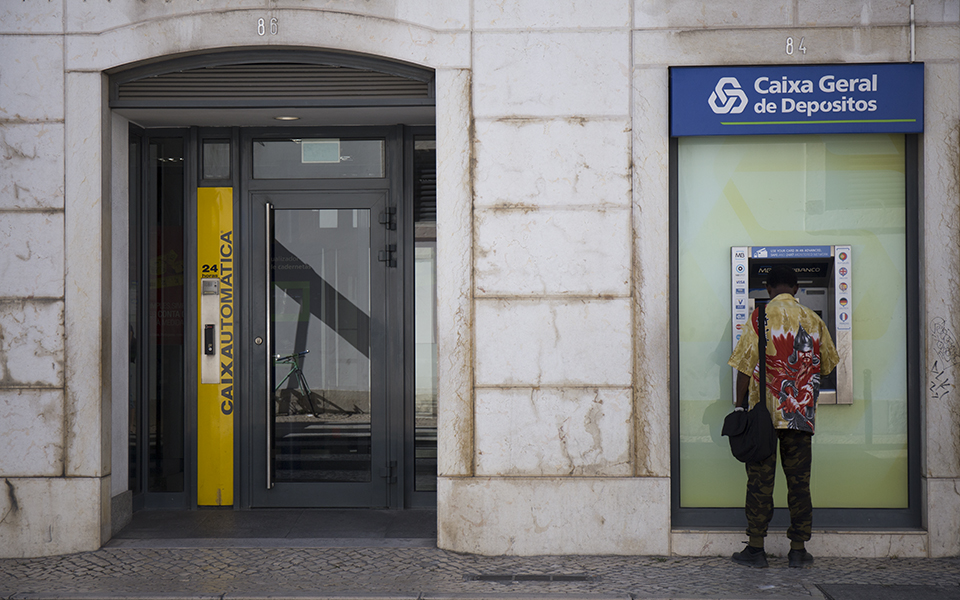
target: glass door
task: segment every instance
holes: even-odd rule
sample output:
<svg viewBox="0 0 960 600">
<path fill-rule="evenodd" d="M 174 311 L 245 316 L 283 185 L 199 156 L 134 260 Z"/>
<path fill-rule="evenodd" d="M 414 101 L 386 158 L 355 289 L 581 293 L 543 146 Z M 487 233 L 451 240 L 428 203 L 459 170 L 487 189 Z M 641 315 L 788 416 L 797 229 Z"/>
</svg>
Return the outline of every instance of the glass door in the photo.
<svg viewBox="0 0 960 600">
<path fill-rule="evenodd" d="M 129 378 L 128 482 L 134 497 L 134 508 L 182 508 L 187 505 L 189 490 L 189 440 L 185 432 L 187 408 L 185 401 L 186 380 L 185 359 L 189 347 L 185 344 L 186 302 L 185 272 L 187 251 L 184 240 L 187 168 L 190 153 L 188 140 L 182 131 L 162 130 L 143 130 L 131 128 L 129 143 L 129 219 L 128 308 Z"/>
<path fill-rule="evenodd" d="M 251 398 L 248 410 L 251 424 L 251 504 L 255 506 L 387 506 L 389 480 L 386 403 L 385 282 L 391 256 L 385 250 L 385 233 L 378 220 L 386 205 L 386 191 L 292 191 L 252 193 L 251 263 L 248 270 L 251 284 L 250 305 Z"/>
</svg>

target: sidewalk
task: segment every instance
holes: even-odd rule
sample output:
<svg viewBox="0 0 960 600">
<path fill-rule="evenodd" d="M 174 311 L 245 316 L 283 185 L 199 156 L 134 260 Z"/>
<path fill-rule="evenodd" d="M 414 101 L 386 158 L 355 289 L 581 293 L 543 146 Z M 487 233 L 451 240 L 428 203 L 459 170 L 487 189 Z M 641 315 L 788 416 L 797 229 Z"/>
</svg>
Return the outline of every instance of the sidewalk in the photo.
<svg viewBox="0 0 960 600">
<path fill-rule="evenodd" d="M 372 546 L 370 540 L 344 539 L 213 539 L 169 540 L 157 539 L 123 543 L 91 552 L 49 558 L 0 560 L 0 597 L 22 599 L 71 598 L 183 598 L 410 599 L 535 598 L 582 599 L 784 599 L 869 600 L 960 599 L 960 559 L 819 559 L 811 569 L 787 569 L 785 557 L 770 557 L 770 569 L 754 569 L 733 564 L 727 557 L 632 557 L 586 556 L 490 557 L 458 554 L 427 546 L 421 539 L 398 539 Z"/>
</svg>

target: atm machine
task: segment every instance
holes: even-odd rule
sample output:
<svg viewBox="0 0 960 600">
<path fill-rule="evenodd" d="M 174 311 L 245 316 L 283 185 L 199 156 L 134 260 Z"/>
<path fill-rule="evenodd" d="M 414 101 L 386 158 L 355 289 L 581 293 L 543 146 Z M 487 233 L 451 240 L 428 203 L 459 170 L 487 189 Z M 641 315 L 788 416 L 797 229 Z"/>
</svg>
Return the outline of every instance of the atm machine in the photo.
<svg viewBox="0 0 960 600">
<path fill-rule="evenodd" d="M 852 265 L 851 246 L 738 246 L 731 248 L 732 301 L 733 347 L 737 344 L 753 310 L 759 304 L 769 300 L 765 284 L 767 274 L 774 265 L 791 266 L 797 274 L 799 289 L 796 297 L 801 304 L 815 311 L 827 325 L 840 357 L 840 363 L 831 375 L 822 378 L 818 404 L 853 404 L 852 365 Z"/>
</svg>

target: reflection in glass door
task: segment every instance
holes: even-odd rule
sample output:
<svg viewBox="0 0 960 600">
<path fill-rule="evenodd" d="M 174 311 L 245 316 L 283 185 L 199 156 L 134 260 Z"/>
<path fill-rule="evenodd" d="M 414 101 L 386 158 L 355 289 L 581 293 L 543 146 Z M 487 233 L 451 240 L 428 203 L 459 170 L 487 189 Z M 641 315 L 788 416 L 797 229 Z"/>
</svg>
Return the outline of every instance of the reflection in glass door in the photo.
<svg viewBox="0 0 960 600">
<path fill-rule="evenodd" d="M 185 435 L 185 290 L 184 283 L 186 250 L 184 240 L 187 141 L 181 132 L 131 132 L 129 151 L 129 193 L 128 333 L 129 355 L 129 465 L 128 480 L 136 508 L 181 508 L 187 503 L 188 441 Z"/>
<path fill-rule="evenodd" d="M 436 259 L 437 255 L 436 224 L 436 139 L 432 134 L 428 136 L 415 136 L 413 146 L 413 212 L 415 249 L 414 254 L 414 336 L 415 340 L 414 453 L 414 492 L 436 492 L 437 472 L 437 418 L 438 414 L 437 335 Z"/>
<path fill-rule="evenodd" d="M 425 128 L 400 138 L 397 131 L 364 130 L 359 137 L 337 137 L 333 131 L 251 131 L 241 136 L 243 148 L 252 148 L 241 168 L 245 174 L 244 232 L 239 245 L 247 266 L 241 301 L 244 310 L 242 376 L 250 393 L 238 413 L 241 424 L 241 505 L 247 507 L 431 507 L 435 505 L 437 412 L 436 291 L 436 149 L 433 133 Z M 402 146 L 405 160 L 397 160 Z"/>
<path fill-rule="evenodd" d="M 370 211 L 357 209 L 274 210 L 270 277 L 272 289 L 270 351 L 273 361 L 272 445 L 271 452 L 273 482 L 371 482 L 371 442 L 370 271 L 371 246 Z"/>
<path fill-rule="evenodd" d="M 347 506 L 386 507 L 389 478 L 384 475 L 387 459 L 385 284 L 388 268 L 379 260 L 386 233 L 377 216 L 385 209 L 385 191 L 288 191 L 252 193 L 252 213 L 255 217 L 250 247 L 262 249 L 251 255 L 251 297 L 251 377 L 252 399 L 249 409 L 251 438 L 250 506 Z"/>
</svg>

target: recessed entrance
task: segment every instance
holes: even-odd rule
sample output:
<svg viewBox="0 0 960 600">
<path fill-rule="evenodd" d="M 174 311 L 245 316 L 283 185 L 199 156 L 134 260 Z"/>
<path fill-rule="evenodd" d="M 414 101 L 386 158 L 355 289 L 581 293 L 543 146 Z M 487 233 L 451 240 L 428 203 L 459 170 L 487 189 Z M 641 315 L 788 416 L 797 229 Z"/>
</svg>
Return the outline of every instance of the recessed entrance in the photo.
<svg viewBox="0 0 960 600">
<path fill-rule="evenodd" d="M 222 99 L 223 109 L 213 116 L 214 101 L 174 95 L 175 102 L 160 102 L 162 87 L 124 76 L 113 85 L 116 111 L 136 123 L 169 127 L 132 127 L 130 151 L 131 483 L 136 508 L 188 508 L 197 506 L 405 508 L 434 506 L 436 486 L 435 203 L 435 144 L 432 123 L 432 79 L 383 97 L 348 98 L 329 93 L 311 101 L 272 100 L 287 116 L 300 111 L 305 116 L 288 126 L 254 127 L 272 109 L 269 98 Z M 376 122 L 392 121 L 391 126 L 367 126 L 361 117 L 377 107 Z M 346 115 L 360 121 L 354 126 L 323 125 Z M 338 70 L 313 66 L 307 76 L 320 77 Z M 366 79 L 382 86 L 397 75 Z M 284 73 L 298 73 L 283 54 Z M 208 75 L 220 68 L 198 59 Z M 310 93 L 333 88 L 313 81 Z M 289 83 L 278 75 L 272 85 L 279 90 Z"/>
<path fill-rule="evenodd" d="M 132 522 L 105 545 L 114 548 L 213 547 L 297 548 L 342 547 L 436 547 L 437 514 L 435 509 L 393 510 L 370 509 L 255 509 L 242 511 L 200 510 L 193 511 L 175 510 L 140 511 L 133 516 Z"/>
</svg>

